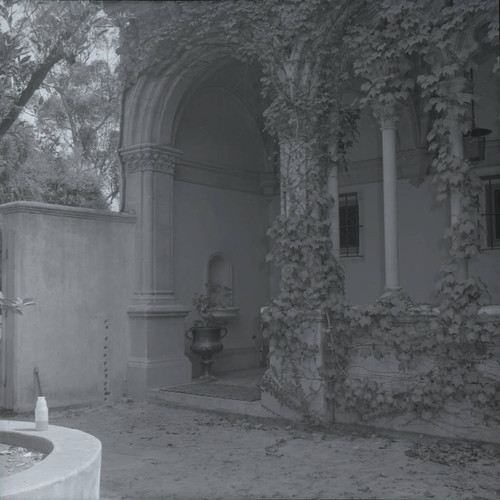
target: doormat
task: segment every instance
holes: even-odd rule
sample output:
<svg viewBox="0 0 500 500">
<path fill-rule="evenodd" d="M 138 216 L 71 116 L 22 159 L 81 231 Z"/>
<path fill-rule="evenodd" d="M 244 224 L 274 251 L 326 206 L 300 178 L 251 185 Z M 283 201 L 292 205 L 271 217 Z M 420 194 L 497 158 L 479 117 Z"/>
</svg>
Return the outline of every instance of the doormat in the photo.
<svg viewBox="0 0 500 500">
<path fill-rule="evenodd" d="M 193 383 L 181 386 L 170 387 L 161 389 L 162 391 L 188 394 L 234 400 L 251 402 L 260 400 L 261 396 L 260 387 L 243 387 L 234 385 L 215 383 L 201 383 Z"/>
</svg>

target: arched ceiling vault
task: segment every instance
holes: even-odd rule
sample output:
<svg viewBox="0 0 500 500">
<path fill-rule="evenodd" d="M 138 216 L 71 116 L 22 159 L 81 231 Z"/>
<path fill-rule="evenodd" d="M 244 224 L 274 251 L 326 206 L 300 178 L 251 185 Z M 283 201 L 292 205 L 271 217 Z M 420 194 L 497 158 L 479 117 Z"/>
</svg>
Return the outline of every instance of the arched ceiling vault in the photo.
<svg viewBox="0 0 500 500">
<path fill-rule="evenodd" d="M 177 125 L 182 114 L 182 108 L 189 99 L 200 87 L 210 85 L 225 87 L 229 91 L 239 98 L 246 107 L 261 131 L 264 126 L 262 114 L 265 107 L 260 95 L 260 71 L 258 66 L 230 59 L 206 60 L 195 68 L 185 69 L 173 66 L 163 68 L 153 74 L 143 74 L 132 88 L 128 89 L 124 97 L 122 136 L 122 148 L 138 144 L 152 143 L 163 145 L 173 145 Z"/>
</svg>

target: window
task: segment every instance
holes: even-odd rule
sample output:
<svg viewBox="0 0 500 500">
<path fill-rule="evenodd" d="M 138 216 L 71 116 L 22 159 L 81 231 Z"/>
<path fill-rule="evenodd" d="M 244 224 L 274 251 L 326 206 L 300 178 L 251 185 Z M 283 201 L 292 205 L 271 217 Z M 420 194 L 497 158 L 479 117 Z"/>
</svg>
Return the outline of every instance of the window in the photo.
<svg viewBox="0 0 500 500">
<path fill-rule="evenodd" d="M 359 213 L 359 209 L 357 193 L 339 194 L 339 221 L 340 243 L 340 256 L 360 256 L 360 234 Z"/>
<path fill-rule="evenodd" d="M 496 248 L 500 248 L 500 176 L 489 176 L 487 177 L 483 177 L 484 193 L 484 208 L 483 219 L 486 237 L 486 247 L 491 249 Z"/>
</svg>

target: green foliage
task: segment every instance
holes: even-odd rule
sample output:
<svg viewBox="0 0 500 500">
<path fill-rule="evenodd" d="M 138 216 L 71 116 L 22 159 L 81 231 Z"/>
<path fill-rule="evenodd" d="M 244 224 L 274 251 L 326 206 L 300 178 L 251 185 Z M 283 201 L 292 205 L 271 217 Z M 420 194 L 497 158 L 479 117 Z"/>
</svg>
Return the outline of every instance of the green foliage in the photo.
<svg viewBox="0 0 500 500">
<path fill-rule="evenodd" d="M 37 134 L 40 146 L 45 153 L 73 162 L 81 172 L 93 172 L 99 183 L 109 206 L 118 195 L 120 180 L 120 169 L 117 151 L 119 144 L 119 122 L 120 104 L 118 79 L 105 60 L 93 60 L 87 63 L 80 61 L 70 65 L 62 65 L 46 79 L 44 97 L 40 96 L 39 102 L 33 109 L 37 125 Z"/>
<path fill-rule="evenodd" d="M 364 79 L 362 103 L 382 112 L 390 106 L 421 102 L 421 111 L 432 116 L 432 128 L 427 137 L 429 150 L 436 155 L 432 164 L 437 202 L 458 198 L 460 210 L 444 236 L 450 241 L 448 257 L 442 267 L 443 276 L 435 286 L 440 303 L 439 314 L 430 323 L 430 330 L 421 335 L 401 319 L 408 315 L 419 318 L 413 305 L 395 295 L 366 308 L 355 308 L 345 311 L 352 333 L 344 348 L 347 352 L 361 340 L 366 341 L 365 354 L 381 360 L 389 352 L 396 356 L 401 374 L 414 370 L 424 355 L 433 359 L 436 366 L 425 373 L 419 375 L 414 383 L 398 390 L 381 387 L 373 380 L 352 379 L 346 375 L 337 381 L 334 398 L 340 407 L 354 411 L 364 420 L 380 414 L 413 413 L 425 419 L 439 413 L 449 401 L 467 401 L 487 419 L 498 419 L 500 407 L 500 387 L 498 382 L 482 374 L 481 366 L 492 354 L 491 338 L 497 324 L 479 318 L 476 311 L 488 299 L 484 284 L 476 279 L 466 279 L 457 272 L 469 258 L 477 254 L 480 242 L 479 181 L 473 174 L 470 162 L 459 157 L 454 141 L 470 128 L 469 108 L 472 97 L 465 75 L 473 65 L 473 57 L 478 45 L 463 37 L 472 32 L 475 21 L 482 18 L 487 26 L 487 38 L 492 46 L 498 45 L 495 28 L 498 24 L 493 1 L 465 0 L 443 3 L 430 3 L 425 0 L 407 1 L 384 0 L 368 25 L 353 27 L 348 43 L 356 53 L 353 65 L 355 74 Z M 349 361 L 349 354 L 336 362 L 343 371 Z"/>
<path fill-rule="evenodd" d="M 459 157 L 454 142 L 461 139 L 461 133 L 470 129 L 469 109 L 472 96 L 465 76 L 473 64 L 473 56 L 479 47 L 472 37 L 473 28 L 486 24 L 489 41 L 492 48 L 498 44 L 498 38 L 492 36 L 496 22 L 496 2 L 479 0 L 459 0 L 452 2 L 405 1 L 383 0 L 372 21 L 367 24 L 353 27 L 347 43 L 356 53 L 353 65 L 354 73 L 363 79 L 362 89 L 365 93 L 362 102 L 382 111 L 389 105 L 402 105 L 410 101 L 424 103 L 420 112 L 431 114 L 433 127 L 427 136 L 429 150 L 436 155 L 432 163 L 437 201 L 443 201 L 458 195 L 460 199 L 460 213 L 445 235 L 451 242 L 449 258 L 442 268 L 446 279 L 438 284 L 439 295 L 454 294 L 450 276 L 461 264 L 477 253 L 480 240 L 479 234 L 480 220 L 478 195 L 480 191 L 480 183 L 471 170 L 470 162 Z M 459 134 L 454 139 L 451 134 Z"/>
<path fill-rule="evenodd" d="M 205 283 L 206 290 L 204 294 L 195 293 L 192 302 L 195 310 L 202 319 L 195 321 L 195 326 L 218 326 L 222 325 L 226 322 L 217 316 L 215 311 L 229 307 L 231 306 L 232 293 L 232 289 L 226 286 L 214 283 Z"/>
<path fill-rule="evenodd" d="M 35 303 L 32 298 L 28 298 L 22 299 L 17 297 L 13 300 L 5 298 L 0 290 L 0 308 L 5 311 L 10 311 L 16 314 L 22 315 L 23 308 L 30 305 L 34 305 Z"/>
<path fill-rule="evenodd" d="M 450 134 L 457 121 L 462 133 L 470 127 L 469 106 L 471 97 L 464 74 L 472 67 L 475 45 L 470 39 L 463 43 L 477 19 L 486 18 L 488 44 L 495 45 L 496 5 L 492 0 L 456 0 L 452 2 L 430 2 L 426 0 L 383 0 L 367 7 L 366 2 L 313 0 L 307 2 L 266 0 L 261 2 L 238 1 L 216 2 L 165 2 L 150 9 L 145 15 L 128 14 L 123 17 L 122 68 L 128 85 L 133 85 L 142 73 L 158 74 L 166 66 L 179 73 L 206 66 L 219 59 L 229 57 L 260 63 L 266 108 L 266 130 L 279 140 L 282 212 L 269 232 L 272 242 L 271 259 L 281 270 L 281 294 L 270 304 L 263 319 L 270 346 L 271 365 L 262 383 L 281 403 L 306 415 L 310 414 L 310 402 L 319 381 L 341 407 L 358 412 L 363 419 L 379 414 L 412 412 L 423 418 L 432 418 L 448 401 L 466 398 L 489 419 L 498 414 L 498 384 L 484 377 L 480 368 L 491 350 L 488 344 L 494 325 L 477 317 L 477 309 L 484 299 L 484 288 L 478 281 L 457 279 L 457 268 L 477 252 L 479 240 L 477 194 L 478 185 L 468 162 L 457 157 Z M 331 170 L 346 167 L 345 153 L 356 138 L 357 109 L 344 105 L 344 92 L 357 78 L 361 79 L 361 105 L 369 106 L 378 114 L 409 104 L 425 124 L 430 117 L 434 126 L 428 136 L 429 149 L 436 154 L 433 167 L 438 202 L 460 194 L 461 212 L 446 233 L 451 242 L 449 257 L 443 268 L 443 279 L 437 284 L 441 313 L 432 320 L 424 336 L 408 325 L 423 314 L 402 294 L 391 295 L 366 308 L 346 308 L 343 292 L 343 271 L 332 253 L 329 224 L 331 203 L 326 190 Z M 412 386 L 389 390 L 373 380 L 356 380 L 346 373 L 353 350 L 363 340 L 363 354 L 380 359 L 395 352 L 401 375 L 416 369 L 421 356 L 433 356 L 437 366 L 420 375 Z M 322 324 L 322 338 L 314 341 L 318 324 Z"/>
<path fill-rule="evenodd" d="M 347 374 L 336 380 L 333 397 L 338 408 L 355 414 L 364 421 L 380 416 L 397 415 L 417 416 L 425 420 L 430 420 L 445 411 L 448 404 L 465 403 L 487 422 L 499 422 L 500 408 L 500 383 L 495 377 L 490 376 L 485 368 L 493 359 L 495 333 L 500 326 L 499 322 L 489 320 L 469 311 L 461 315 L 448 311 L 413 305 L 406 296 L 399 293 L 384 296 L 373 305 L 345 309 L 351 335 L 345 348 L 347 356 L 341 359 L 341 366 L 344 371 L 357 351 L 362 359 L 372 357 L 379 361 L 393 355 L 398 363 L 397 379 L 402 381 L 398 386 L 389 383 L 388 387 L 376 380 L 376 371 L 373 377 L 354 377 Z M 468 301 L 461 294 L 459 298 L 468 304 L 474 301 L 474 296 Z"/>
<path fill-rule="evenodd" d="M 145 71 L 156 72 L 166 65 L 178 71 L 189 71 L 194 65 L 201 66 L 222 57 L 258 62 L 262 69 L 263 96 L 268 105 L 264 113 L 267 132 L 279 139 L 281 170 L 280 174 L 281 190 L 286 207 L 269 232 L 273 246 L 270 258 L 282 270 L 281 295 L 269 306 L 267 319 L 270 338 L 270 355 L 282 368 L 268 371 L 265 381 L 278 397 L 307 413 L 309 399 L 302 382 L 309 377 L 317 381 L 318 373 L 313 373 L 310 362 L 318 353 L 318 346 L 305 341 L 315 323 L 309 317 L 310 313 L 333 311 L 339 308 L 343 291 L 343 277 L 341 269 L 332 254 L 329 227 L 331 201 L 327 193 L 328 176 L 332 168 L 345 168 L 345 152 L 355 137 L 356 110 L 344 105 L 343 96 L 349 77 L 349 66 L 342 43 L 347 23 L 360 7 L 360 3 L 317 0 L 305 2 L 286 1 L 278 2 L 268 0 L 263 2 L 230 1 L 213 3 L 199 2 L 180 2 L 157 6 L 152 13 L 128 20 L 121 49 L 127 79 L 130 85 Z"/>
<path fill-rule="evenodd" d="M 0 141 L 0 203 L 6 203 L 14 201 L 32 201 L 90 208 L 106 209 L 107 205 L 102 193 L 97 179 L 93 173 L 88 171 L 83 171 L 69 159 L 58 158 L 42 151 L 39 147 L 32 127 L 26 124 L 18 123 Z"/>
<path fill-rule="evenodd" d="M 109 23 L 96 2 L 81 1 L 61 2 L 31 2 L 19 0 L 3 0 L 0 4 L 0 21 L 2 28 L 0 35 L 0 137 L 1 139 L 16 120 L 35 92 L 39 89 L 50 70 L 63 61 L 73 63 L 78 55 L 90 52 L 107 28 Z"/>
<path fill-rule="evenodd" d="M 115 151 L 118 143 L 118 86 L 106 63 L 98 60 L 88 64 L 80 63 L 99 46 L 110 24 L 97 3 L 85 1 L 61 2 L 32 2 L 14 1 L 0 1 L 0 203 L 19 200 L 36 201 L 105 209 L 117 194 L 119 181 L 118 159 Z M 36 128 L 18 119 L 22 112 L 29 110 L 35 114 Z M 101 194 L 99 182 L 106 192 L 107 200 Z M 42 94 L 35 95 L 41 88 Z"/>
</svg>

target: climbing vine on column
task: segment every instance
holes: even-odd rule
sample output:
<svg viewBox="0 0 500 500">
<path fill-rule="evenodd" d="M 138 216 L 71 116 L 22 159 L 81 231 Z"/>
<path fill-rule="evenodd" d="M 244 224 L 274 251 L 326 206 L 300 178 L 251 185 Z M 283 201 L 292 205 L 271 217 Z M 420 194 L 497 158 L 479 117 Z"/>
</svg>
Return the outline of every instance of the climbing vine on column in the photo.
<svg viewBox="0 0 500 500">
<path fill-rule="evenodd" d="M 483 321 L 476 314 L 486 291 L 478 280 L 458 280 L 455 269 L 478 252 L 479 244 L 477 199 L 478 187 L 469 162 L 453 154 L 450 127 L 452 119 L 465 131 L 470 122 L 468 112 L 471 97 L 464 75 L 473 63 L 474 42 L 460 40 L 485 20 L 487 44 L 495 46 L 498 27 L 494 0 L 429 1 L 425 0 L 381 0 L 367 6 L 365 1 L 293 0 L 250 2 L 240 0 L 220 2 L 162 2 L 144 17 L 132 16 L 126 23 L 123 48 L 128 82 L 131 86 L 145 70 L 156 76 L 166 67 L 177 75 L 227 56 L 261 64 L 263 97 L 267 104 L 265 129 L 279 141 L 282 211 L 269 232 L 273 245 L 269 256 L 282 271 L 281 294 L 270 304 L 265 317 L 273 356 L 279 362 L 268 370 L 264 383 L 280 402 L 306 415 L 310 412 L 311 394 L 321 386 L 347 408 L 360 410 L 366 415 L 389 411 L 413 411 L 426 417 L 440 410 L 445 402 L 466 397 L 490 416 L 499 413 L 499 389 L 479 368 L 489 355 L 494 323 Z M 430 150 L 436 155 L 432 167 L 438 202 L 446 201 L 459 192 L 462 210 L 447 232 L 451 246 L 437 289 L 441 310 L 429 324 L 428 332 L 421 339 L 397 320 L 409 312 L 413 319 L 421 315 L 404 296 L 386 297 L 366 308 L 348 308 L 344 302 L 342 269 L 332 253 L 329 212 L 332 201 L 326 189 L 329 170 L 346 166 L 345 155 L 356 134 L 356 110 L 343 102 L 346 89 L 354 84 L 353 76 L 362 80 L 360 103 L 377 110 L 420 103 L 420 110 L 434 123 L 428 137 Z M 361 337 L 368 337 L 368 353 L 383 358 L 388 347 L 397 353 L 401 374 L 412 368 L 421 355 L 436 355 L 442 363 L 422 375 L 419 392 L 407 388 L 396 394 L 387 394 L 373 381 L 356 381 L 347 372 L 349 361 Z M 311 342 L 321 324 L 321 335 Z"/>
<path fill-rule="evenodd" d="M 330 231 L 330 209 L 332 202 L 327 190 L 328 178 L 331 168 L 345 168 L 345 154 L 355 137 L 357 112 L 342 102 L 349 75 L 349 64 L 343 45 L 343 37 L 352 9 L 347 3 L 318 2 L 302 3 L 282 2 L 275 18 L 269 17 L 280 37 L 268 39 L 270 49 L 262 59 L 264 72 L 264 92 L 271 101 L 266 113 L 267 126 L 278 138 L 280 146 L 280 183 L 282 210 L 269 232 L 272 243 L 270 258 L 281 271 L 280 295 L 267 307 L 265 318 L 270 344 L 271 365 L 263 380 L 263 387 L 285 405 L 304 415 L 310 417 L 315 393 L 328 393 L 331 378 L 331 345 L 322 328 L 326 315 L 340 319 L 344 304 L 343 270 L 333 255 Z"/>
<path fill-rule="evenodd" d="M 432 315 L 399 297 L 384 297 L 372 306 L 353 308 L 347 312 L 354 335 L 350 349 L 358 349 L 364 343 L 363 355 L 382 359 L 389 353 L 395 354 L 401 374 L 405 379 L 425 356 L 435 360 L 433 367 L 413 376 L 411 384 L 397 389 L 383 388 L 376 380 L 345 377 L 337 389 L 337 402 L 367 419 L 374 415 L 411 412 L 423 418 L 431 418 L 443 410 L 448 402 L 460 403 L 466 399 L 486 420 L 498 419 L 500 407 L 500 387 L 497 378 L 488 373 L 487 367 L 493 356 L 493 336 L 498 324 L 477 315 L 479 308 L 487 299 L 486 288 L 480 280 L 461 276 L 458 271 L 480 248 L 479 180 L 475 176 L 470 162 L 457 153 L 457 142 L 470 127 L 469 109 L 472 96 L 465 77 L 473 65 L 473 56 L 478 47 L 472 37 L 475 28 L 486 26 L 486 40 L 493 48 L 497 43 L 498 26 L 495 2 L 459 0 L 452 2 L 429 2 L 422 0 L 407 2 L 388 0 L 383 2 L 372 24 L 354 28 L 349 43 L 358 52 L 354 64 L 355 73 L 364 79 L 365 102 L 372 106 L 407 105 L 412 98 L 426 103 L 422 110 L 431 118 L 432 128 L 427 137 L 430 151 L 434 154 L 432 170 L 437 202 L 442 202 L 458 196 L 460 210 L 446 231 L 449 247 L 448 256 L 442 267 L 442 277 L 435 286 L 440 308 Z M 424 335 L 418 335 L 414 327 L 423 321 L 427 326 Z M 400 321 L 409 315 L 409 324 Z"/>
</svg>

